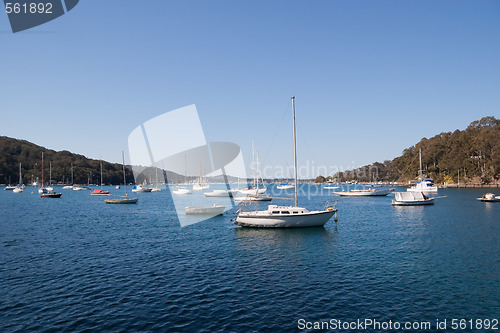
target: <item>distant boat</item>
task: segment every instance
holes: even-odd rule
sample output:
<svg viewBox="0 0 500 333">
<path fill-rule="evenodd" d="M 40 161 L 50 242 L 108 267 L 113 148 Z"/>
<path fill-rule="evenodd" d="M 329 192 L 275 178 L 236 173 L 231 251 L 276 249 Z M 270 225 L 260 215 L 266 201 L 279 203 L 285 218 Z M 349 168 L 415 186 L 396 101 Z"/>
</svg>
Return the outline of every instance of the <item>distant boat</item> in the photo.
<svg viewBox="0 0 500 333">
<path fill-rule="evenodd" d="M 171 192 L 177 195 L 187 195 L 192 194 L 192 190 L 191 190 L 186 187 L 179 187 L 174 190 Z"/>
<path fill-rule="evenodd" d="M 71 184 L 73 185 L 67 185 L 62 187 L 62 189 L 73 189 L 74 185 L 73 169 L 73 165 L 71 162 Z"/>
<path fill-rule="evenodd" d="M 44 188 L 42 194 L 41 193 L 41 198 L 60 198 L 62 195 L 62 193 L 51 192 L 46 189 L 48 188 Z"/>
<path fill-rule="evenodd" d="M 123 174 L 125 190 L 125 197 L 110 199 L 105 199 L 105 203 L 108 204 L 135 204 L 138 202 L 138 198 L 129 198 L 128 196 L 126 182 L 126 177 L 124 159 L 124 152 L 122 151 L 123 170 Z"/>
<path fill-rule="evenodd" d="M 211 192 L 205 192 L 204 195 L 206 197 L 230 197 L 235 196 L 233 195 L 239 191 L 237 190 L 214 190 Z"/>
<path fill-rule="evenodd" d="M 266 192 L 267 188 L 267 187 L 260 188 L 259 185 L 260 173 L 259 160 L 259 156 L 258 152 L 256 153 L 255 154 L 254 144 L 252 140 L 252 167 L 254 164 L 255 159 L 256 161 L 256 167 L 252 169 L 253 174 L 254 178 L 253 183 L 253 187 L 249 187 L 245 189 L 241 189 L 238 191 L 242 194 L 249 195 L 256 195 L 261 194 Z"/>
<path fill-rule="evenodd" d="M 103 184 L 102 169 L 102 159 L 100 162 L 100 184 L 101 188 L 93 190 L 90 194 L 95 196 L 99 196 L 108 195 L 111 193 L 109 191 L 105 191 L 102 189 Z"/>
<path fill-rule="evenodd" d="M 19 183 L 13 190 L 14 193 L 19 193 L 23 192 L 24 188 L 24 186 L 22 180 L 21 167 L 21 163 L 19 163 Z"/>
<path fill-rule="evenodd" d="M 279 185 L 278 184 L 276 188 L 282 190 L 290 189 L 294 188 L 294 185 L 293 184 L 283 183 Z"/>
<path fill-rule="evenodd" d="M 419 158 L 420 164 L 419 162 L 420 167 L 419 172 L 419 178 L 416 184 L 408 189 L 406 190 L 409 192 L 434 193 L 438 193 L 438 187 L 434 185 L 433 181 L 429 178 L 427 177 L 423 177 L 422 162 L 422 152 L 420 148 L 419 153 Z"/>
<path fill-rule="evenodd" d="M 44 188 L 43 186 L 44 182 L 43 163 L 44 162 L 43 155 L 43 151 L 42 154 L 42 186 L 39 190 L 39 193 L 41 193 L 41 198 L 60 198 L 62 194 L 63 193 L 58 193 L 54 192 L 51 190 L 48 189 L 52 187 Z"/>
<path fill-rule="evenodd" d="M 478 198 L 476 199 L 484 202 L 500 202 L 500 197 L 497 198 L 495 194 L 491 193 L 486 193 L 480 198 Z"/>
<path fill-rule="evenodd" d="M 326 206 L 324 210 L 318 211 L 310 211 L 304 208 L 298 206 L 297 177 L 296 131 L 295 122 L 295 105 L 294 101 L 295 97 L 292 97 L 293 136 L 294 158 L 294 192 L 295 196 L 294 200 L 295 206 L 286 206 L 268 205 L 267 210 L 259 211 L 244 211 L 240 210 L 236 219 L 235 224 L 244 227 L 255 227 L 259 228 L 263 227 L 274 228 L 316 227 L 323 226 L 337 211 L 336 207 Z"/>
<path fill-rule="evenodd" d="M 13 191 L 16 187 L 17 186 L 8 185 L 3 189 L 8 191 L 10 191 L 8 190 Z"/>
<path fill-rule="evenodd" d="M 329 185 L 325 185 L 323 188 L 325 189 L 334 190 L 339 188 L 339 186 L 332 184 L 327 184 Z"/>
<path fill-rule="evenodd" d="M 158 187 L 158 168 L 155 168 L 156 173 L 156 177 L 155 186 L 156 187 L 152 188 L 152 192 L 158 192 L 162 190 Z"/>
<path fill-rule="evenodd" d="M 82 186 L 76 185 L 78 186 L 73 186 L 73 190 L 76 191 L 86 190 L 90 190 L 90 187 L 86 186 Z"/>
<path fill-rule="evenodd" d="M 240 196 L 234 197 L 234 201 L 271 201 L 272 199 L 272 197 L 268 196 L 250 195 L 245 195 L 247 196 Z"/>
<path fill-rule="evenodd" d="M 394 190 L 392 189 L 384 189 L 378 190 L 374 189 L 370 189 L 368 190 L 355 190 L 340 192 L 334 192 L 337 194 L 341 196 L 385 196 L 392 192 Z"/>
<path fill-rule="evenodd" d="M 152 190 L 152 189 L 147 187 L 143 185 L 136 185 L 132 188 L 132 192 L 140 193 L 143 192 L 151 192 Z"/>
<path fill-rule="evenodd" d="M 213 206 L 195 206 L 185 207 L 185 213 L 187 214 L 206 215 L 215 216 L 220 215 L 224 212 L 225 208 L 225 206 L 218 206 L 214 204 Z"/>
<path fill-rule="evenodd" d="M 402 206 L 419 205 L 434 205 L 434 198 L 430 198 L 426 196 L 421 192 L 394 192 L 395 196 L 392 201 L 392 205 Z"/>
</svg>

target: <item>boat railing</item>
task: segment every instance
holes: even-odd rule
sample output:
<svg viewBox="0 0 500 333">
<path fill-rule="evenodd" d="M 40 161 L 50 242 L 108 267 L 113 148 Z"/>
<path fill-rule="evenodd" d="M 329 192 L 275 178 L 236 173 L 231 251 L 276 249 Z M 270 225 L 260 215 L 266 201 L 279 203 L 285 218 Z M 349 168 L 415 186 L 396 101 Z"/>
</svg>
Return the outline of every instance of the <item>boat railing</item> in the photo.
<svg viewBox="0 0 500 333">
<path fill-rule="evenodd" d="M 333 201 L 335 200 L 330 200 L 326 201 L 326 202 L 323 210 L 327 210 L 336 209 L 337 200 Z"/>
</svg>

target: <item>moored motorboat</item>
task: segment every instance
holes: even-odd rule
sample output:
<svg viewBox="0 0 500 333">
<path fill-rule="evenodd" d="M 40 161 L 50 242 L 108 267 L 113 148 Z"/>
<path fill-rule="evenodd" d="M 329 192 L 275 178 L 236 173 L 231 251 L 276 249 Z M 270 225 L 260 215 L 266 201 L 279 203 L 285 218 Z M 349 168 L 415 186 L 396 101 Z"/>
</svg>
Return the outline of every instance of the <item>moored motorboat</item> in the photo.
<svg viewBox="0 0 500 333">
<path fill-rule="evenodd" d="M 101 189 L 97 189 L 93 190 L 90 194 L 94 196 L 97 196 L 110 195 L 110 192 L 109 191 L 105 191 Z"/>
<path fill-rule="evenodd" d="M 484 202 L 500 202 L 500 197 L 496 197 L 496 195 L 492 193 L 486 193 L 480 198 L 478 198 L 476 199 Z"/>
<path fill-rule="evenodd" d="M 132 192 L 141 193 L 143 193 L 152 192 L 152 188 L 147 187 L 142 185 L 136 185 L 132 188 Z"/>
<path fill-rule="evenodd" d="M 419 205 L 434 205 L 434 198 L 427 197 L 421 192 L 394 192 L 395 196 L 392 201 L 392 205 L 402 206 Z"/>
<path fill-rule="evenodd" d="M 420 167 L 419 172 L 419 177 L 417 183 L 406 190 L 409 192 L 432 193 L 437 193 L 438 191 L 438 187 L 434 185 L 432 179 L 423 176 L 422 163 L 422 151 L 420 148 L 419 153 L 419 163 Z"/>
</svg>

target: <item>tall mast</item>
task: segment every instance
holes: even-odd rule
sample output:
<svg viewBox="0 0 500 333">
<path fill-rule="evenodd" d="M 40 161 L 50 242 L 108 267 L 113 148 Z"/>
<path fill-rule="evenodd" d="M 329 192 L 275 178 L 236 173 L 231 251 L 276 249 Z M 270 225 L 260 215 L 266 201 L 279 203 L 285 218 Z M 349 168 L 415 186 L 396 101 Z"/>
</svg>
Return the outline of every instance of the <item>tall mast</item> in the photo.
<svg viewBox="0 0 500 333">
<path fill-rule="evenodd" d="M 124 183 L 126 196 L 128 196 L 127 192 L 126 183 L 125 169 L 124 160 L 124 153 L 122 150 L 122 155 L 123 169 L 123 173 Z"/>
<path fill-rule="evenodd" d="M 73 169 L 73 165 L 71 162 L 71 182 L 73 186 L 74 184 Z"/>
<path fill-rule="evenodd" d="M 100 171 L 101 175 L 100 176 L 101 190 L 102 190 L 103 183 L 102 172 L 102 159 L 100 162 Z"/>
<path fill-rule="evenodd" d="M 43 151 L 42 153 L 42 184 L 41 188 L 45 187 L 44 186 L 44 172 L 43 159 L 44 161 L 43 156 Z"/>
<path fill-rule="evenodd" d="M 294 168 L 295 188 L 294 192 L 295 198 L 295 207 L 299 206 L 298 205 L 297 185 L 297 162 L 296 143 L 296 134 L 295 115 L 295 105 L 294 101 L 295 97 L 294 96 L 290 99 L 292 99 L 293 122 L 293 131 L 294 151 Z"/>
<path fill-rule="evenodd" d="M 53 185 L 52 184 L 51 181 L 52 183 L 51 176 L 51 160 L 49 163 L 49 186 Z"/>
<path fill-rule="evenodd" d="M 252 139 L 252 175 L 254 179 L 253 180 L 253 184 L 255 188 L 256 186 L 256 177 L 255 164 L 254 166 L 255 160 L 255 155 L 254 142 Z"/>
<path fill-rule="evenodd" d="M 421 149 L 420 147 L 419 152 L 420 167 L 419 174 L 420 180 L 422 180 L 422 160 Z"/>
<path fill-rule="evenodd" d="M 23 186 L 22 185 L 22 181 L 21 168 L 21 164 L 20 162 L 19 169 L 19 185 Z"/>
</svg>

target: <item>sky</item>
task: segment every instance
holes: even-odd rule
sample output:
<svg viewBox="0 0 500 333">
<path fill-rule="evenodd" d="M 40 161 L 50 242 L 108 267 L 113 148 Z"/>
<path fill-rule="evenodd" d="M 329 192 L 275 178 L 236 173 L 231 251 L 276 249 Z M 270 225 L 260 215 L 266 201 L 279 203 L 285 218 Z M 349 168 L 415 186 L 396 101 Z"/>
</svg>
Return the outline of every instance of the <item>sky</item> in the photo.
<svg viewBox="0 0 500 333">
<path fill-rule="evenodd" d="M 296 96 L 297 145 L 299 165 L 307 169 L 300 177 L 315 177 L 324 170 L 342 170 L 394 158 L 423 138 L 467 127 L 469 123 L 485 116 L 500 117 L 500 2 L 486 0 L 350 1 L 180 1 L 82 0 L 72 11 L 52 21 L 27 31 L 12 33 L 6 13 L 0 12 L 0 113 L 0 135 L 24 139 L 53 150 L 67 150 L 93 158 L 121 163 L 121 150 L 127 150 L 127 139 L 132 130 L 146 121 L 171 110 L 195 104 L 208 142 L 225 141 L 239 144 L 245 161 L 250 159 L 252 139 L 264 167 L 292 166 L 293 161 L 291 109 L 290 96 Z"/>
</svg>

